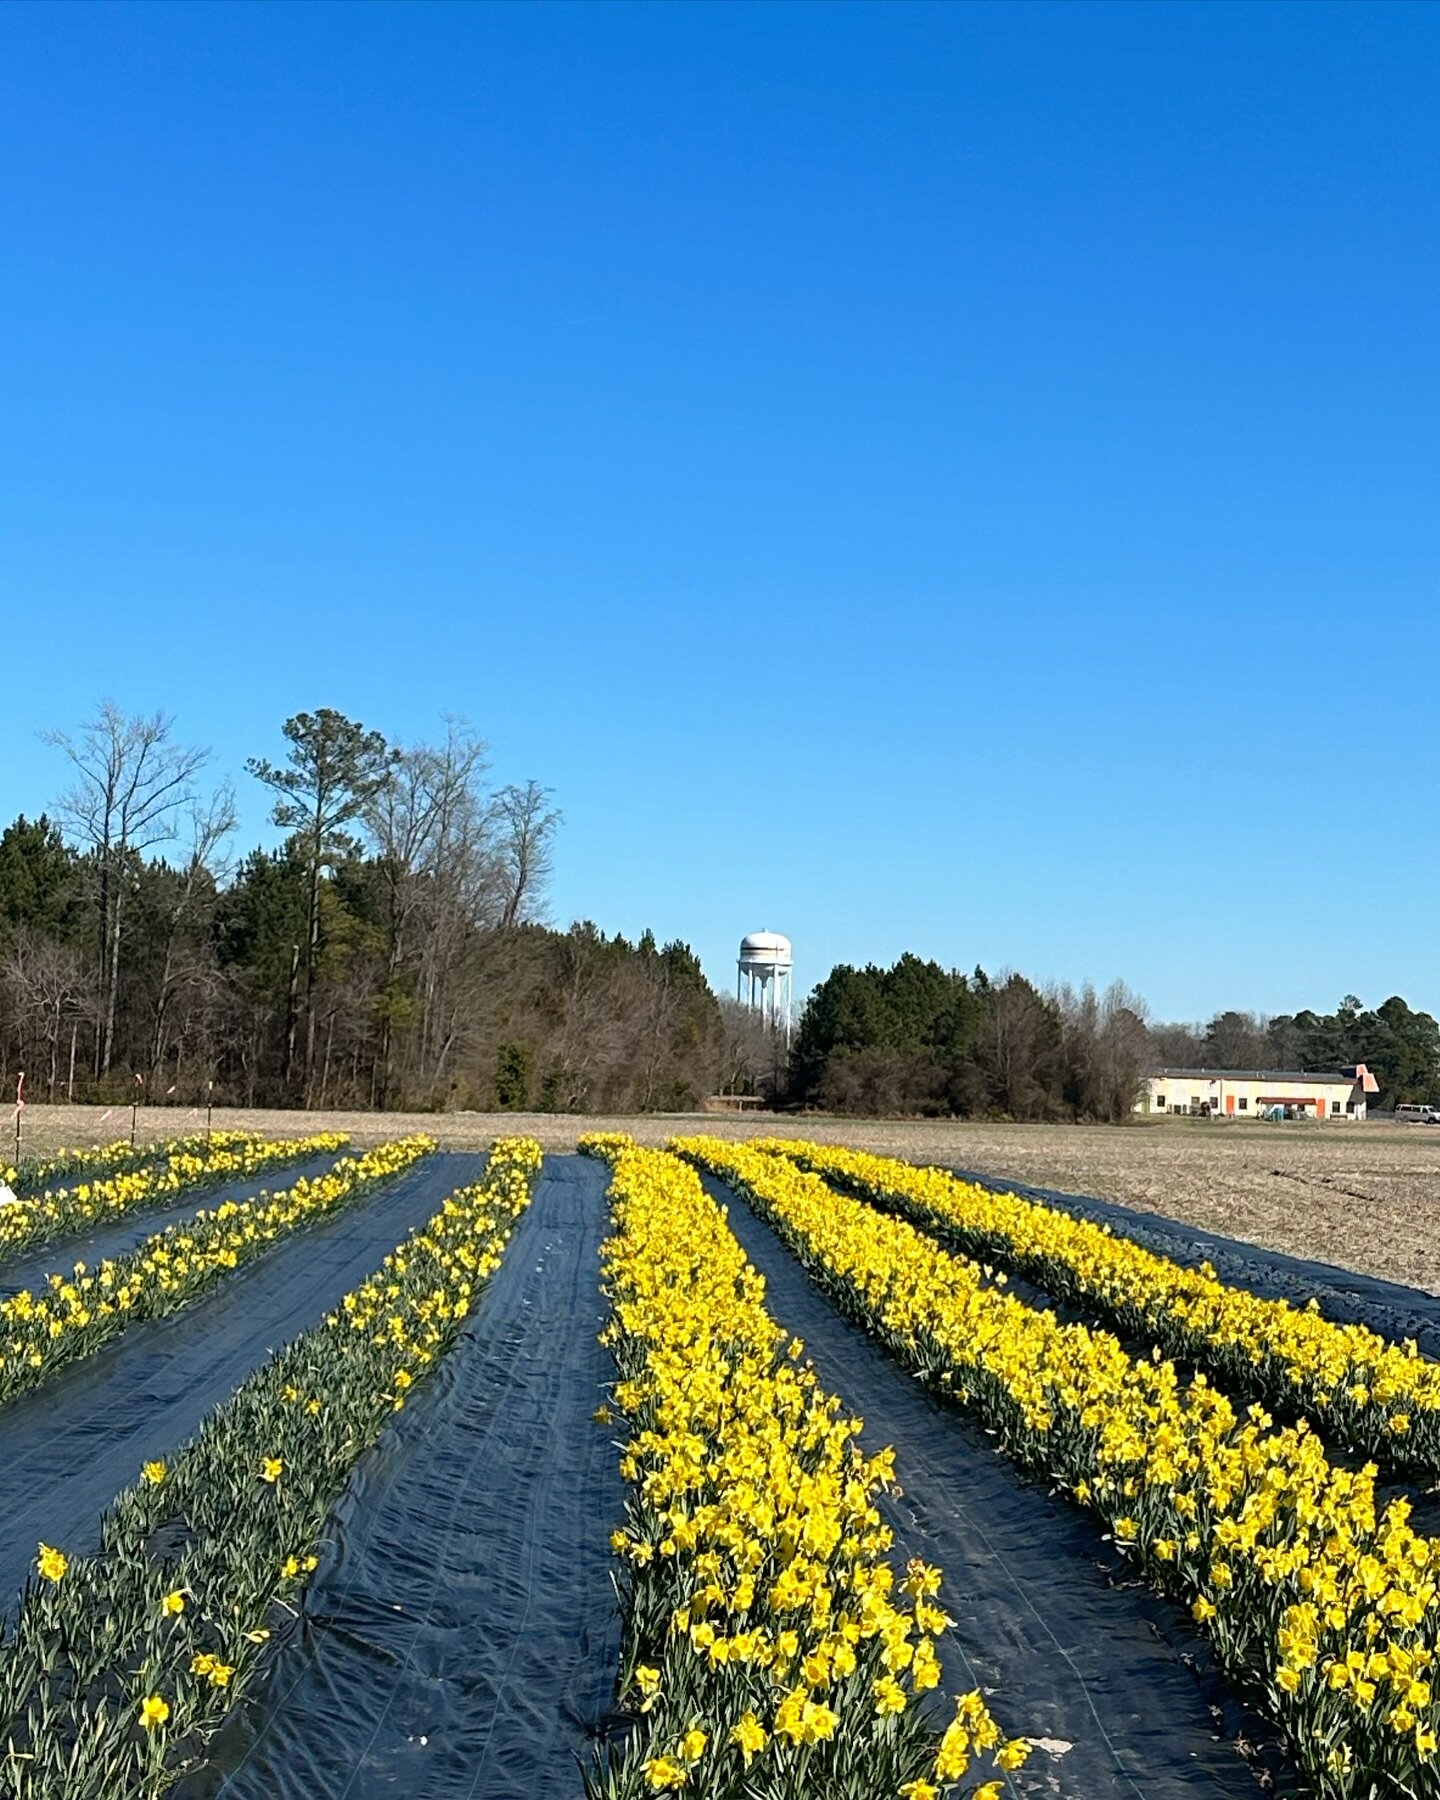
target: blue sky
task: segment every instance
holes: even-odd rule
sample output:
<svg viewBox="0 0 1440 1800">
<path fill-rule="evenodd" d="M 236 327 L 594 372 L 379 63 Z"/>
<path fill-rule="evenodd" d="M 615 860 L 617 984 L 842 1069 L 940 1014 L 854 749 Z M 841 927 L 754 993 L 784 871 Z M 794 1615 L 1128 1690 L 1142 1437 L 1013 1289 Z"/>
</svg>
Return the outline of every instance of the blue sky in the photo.
<svg viewBox="0 0 1440 1800">
<path fill-rule="evenodd" d="M 1440 8 L 1365 6 L 10 6 L 0 11 L 0 589 L 6 616 L 0 814 L 38 810 L 62 782 L 36 731 L 78 722 L 98 698 L 167 711 L 239 778 L 247 839 L 263 834 L 265 804 L 242 759 L 276 752 L 285 715 L 329 703 L 405 741 L 460 713 L 490 738 L 498 779 L 543 779 L 565 811 L 552 913 L 691 940 L 721 986 L 745 929 L 787 930 L 804 987 L 835 963 L 920 954 L 1068 980 L 1126 978 L 1161 1016 L 1333 1004 L 1345 990 L 1440 1008 L 1435 779 L 1440 359 Z"/>
</svg>

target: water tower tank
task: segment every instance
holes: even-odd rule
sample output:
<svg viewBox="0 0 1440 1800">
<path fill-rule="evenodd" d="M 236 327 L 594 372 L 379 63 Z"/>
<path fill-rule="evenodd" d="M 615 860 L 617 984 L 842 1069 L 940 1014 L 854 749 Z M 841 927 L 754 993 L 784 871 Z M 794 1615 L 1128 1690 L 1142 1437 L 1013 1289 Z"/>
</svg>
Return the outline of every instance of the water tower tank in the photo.
<svg viewBox="0 0 1440 1800">
<path fill-rule="evenodd" d="M 748 935 L 741 940 L 739 964 L 742 971 L 760 974 L 766 972 L 775 973 L 793 967 L 792 947 L 789 939 L 782 934 L 766 931 L 760 931 Z"/>
<path fill-rule="evenodd" d="M 742 938 L 737 966 L 737 1000 L 760 1012 L 766 1023 L 789 1036 L 792 999 L 793 954 L 790 940 L 782 934 L 759 930 Z"/>
</svg>

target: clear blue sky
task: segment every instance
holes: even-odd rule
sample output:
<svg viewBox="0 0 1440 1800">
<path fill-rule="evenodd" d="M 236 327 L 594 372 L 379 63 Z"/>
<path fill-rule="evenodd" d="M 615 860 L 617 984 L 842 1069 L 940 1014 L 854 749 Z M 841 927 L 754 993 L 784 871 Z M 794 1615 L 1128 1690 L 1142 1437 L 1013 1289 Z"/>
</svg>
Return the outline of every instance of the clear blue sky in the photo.
<svg viewBox="0 0 1440 1800">
<path fill-rule="evenodd" d="M 1440 1009 L 1435 721 L 1440 553 L 1440 7 L 1367 5 L 7 6 L 0 15 L 0 589 L 6 620 L 0 814 L 39 810 L 61 782 L 38 728 L 76 723 L 100 697 L 167 710 L 239 778 L 248 839 L 264 831 L 264 797 L 239 771 L 246 754 L 277 754 L 287 713 L 329 703 L 403 741 L 459 712 L 491 738 L 498 778 L 545 780 L 565 810 L 552 912 L 691 940 L 721 986 L 746 928 L 789 931 L 805 987 L 835 963 L 920 954 L 1070 980 L 1126 978 L 1161 1016 L 1333 1004 L 1346 989 Z"/>
</svg>

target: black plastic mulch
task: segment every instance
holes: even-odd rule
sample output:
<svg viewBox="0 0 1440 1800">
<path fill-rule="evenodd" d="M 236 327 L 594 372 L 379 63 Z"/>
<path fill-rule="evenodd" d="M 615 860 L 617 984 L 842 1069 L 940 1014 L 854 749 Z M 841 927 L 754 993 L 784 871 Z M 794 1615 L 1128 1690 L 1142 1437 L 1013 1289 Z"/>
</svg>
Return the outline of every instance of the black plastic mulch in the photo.
<svg viewBox="0 0 1440 1800">
<path fill-rule="evenodd" d="M 191 1189 L 152 1209 L 137 1209 L 100 1225 L 83 1235 L 63 1238 L 43 1248 L 0 1260 L 0 1298 L 43 1283 L 51 1270 L 69 1274 L 78 1260 L 92 1267 L 136 1248 L 144 1239 L 174 1223 L 191 1218 L 202 1208 L 212 1209 L 227 1201 L 243 1201 L 264 1192 L 281 1192 L 302 1177 L 315 1177 L 335 1165 L 337 1155 L 322 1155 L 261 1173 L 248 1180 L 211 1184 Z"/>
<path fill-rule="evenodd" d="M 313 1324 L 457 1188 L 477 1179 L 485 1164 L 482 1156 L 436 1154 L 353 1206 L 289 1237 L 183 1310 L 159 1320 L 137 1322 L 99 1352 L 64 1369 L 42 1387 L 0 1408 L 0 1608 L 12 1607 L 42 1540 L 76 1554 L 97 1548 L 101 1513 L 117 1492 L 137 1479 L 143 1461 L 169 1456 L 271 1351 Z"/>
<path fill-rule="evenodd" d="M 551 1156 L 501 1267 L 444 1366 L 361 1463 L 332 1522 L 329 1546 L 306 1599 L 303 1623 L 214 1746 L 213 1762 L 178 1792 L 237 1800 L 352 1800 L 400 1793 L 422 1800 L 516 1800 L 582 1793 L 580 1769 L 613 1702 L 620 1640 L 608 1540 L 624 1509 L 613 1435 L 591 1420 L 614 1367 L 596 1340 L 604 1314 L 598 1287 L 598 1248 L 606 1226 L 606 1169 L 584 1158 Z"/>
<path fill-rule="evenodd" d="M 1338 1323 L 1363 1323 L 1395 1342 L 1412 1337 L 1425 1355 L 1440 1358 L 1440 1296 L 1213 1234 L 1160 1215 L 1100 1199 L 1009 1181 L 965 1169 L 953 1169 L 954 1174 L 997 1193 L 1011 1192 L 1051 1205 L 1074 1216 L 1110 1226 L 1117 1233 L 1190 1268 L 1209 1260 L 1221 1280 L 1267 1298 L 1280 1298 L 1302 1307 L 1315 1298 L 1323 1314 Z M 1427 1221 L 1417 1219 L 1417 1229 L 1431 1229 Z"/>
<path fill-rule="evenodd" d="M 990 1436 L 938 1401 L 876 1342 L 837 1312 L 775 1235 L 725 1185 L 705 1177 L 707 1189 L 729 1208 L 730 1225 L 767 1284 L 767 1305 L 780 1324 L 802 1337 L 821 1379 L 865 1425 L 862 1442 L 871 1450 L 893 1443 L 903 1496 L 885 1502 L 887 1521 L 897 1533 L 896 1562 L 918 1556 L 944 1570 L 943 1605 L 958 1624 L 940 1640 L 946 1694 L 982 1687 L 1005 1729 L 1041 1740 L 1025 1770 L 1008 1779 L 1012 1794 L 1051 1800 L 1253 1800 L 1261 1791 L 1254 1765 L 1263 1762 L 1282 1793 L 1290 1790 L 1293 1778 L 1273 1734 L 1233 1693 L 1185 1612 L 1141 1586 L 1101 1537 L 1093 1517 L 1031 1483 L 997 1452 Z"/>
</svg>

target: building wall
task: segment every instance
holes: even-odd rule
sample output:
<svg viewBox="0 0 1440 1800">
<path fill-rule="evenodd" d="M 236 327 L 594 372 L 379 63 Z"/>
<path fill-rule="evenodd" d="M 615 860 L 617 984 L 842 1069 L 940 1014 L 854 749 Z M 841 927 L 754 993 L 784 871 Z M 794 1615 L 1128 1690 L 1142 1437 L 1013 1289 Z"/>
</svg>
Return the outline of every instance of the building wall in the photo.
<svg viewBox="0 0 1440 1800">
<path fill-rule="evenodd" d="M 1367 1114 L 1364 1090 L 1349 1080 L 1328 1083 L 1311 1077 L 1280 1082 L 1268 1079 L 1171 1075 L 1148 1077 L 1136 1111 L 1152 1113 L 1183 1111 L 1199 1113 L 1207 1102 L 1212 1115 L 1237 1118 L 1262 1117 L 1268 1105 L 1304 1103 L 1304 1117 L 1363 1120 Z"/>
</svg>

